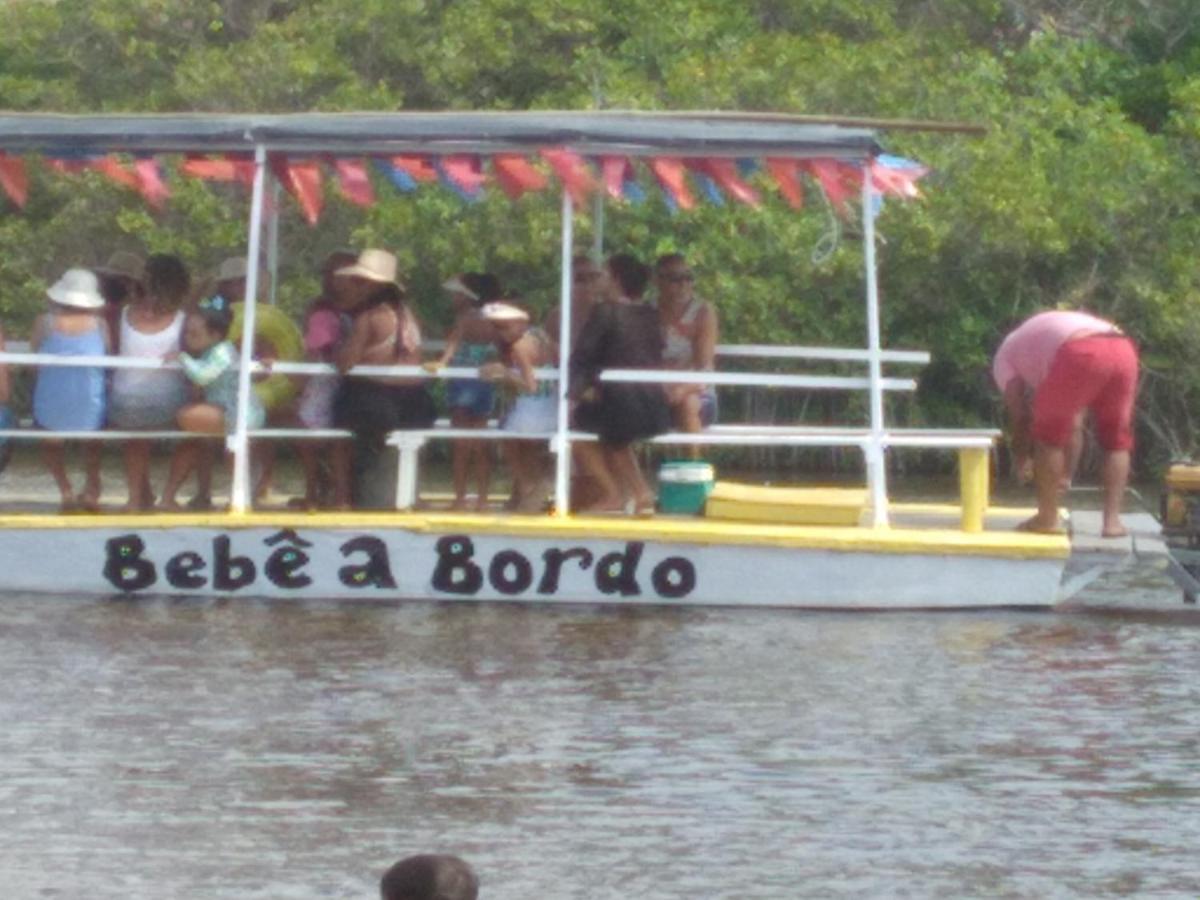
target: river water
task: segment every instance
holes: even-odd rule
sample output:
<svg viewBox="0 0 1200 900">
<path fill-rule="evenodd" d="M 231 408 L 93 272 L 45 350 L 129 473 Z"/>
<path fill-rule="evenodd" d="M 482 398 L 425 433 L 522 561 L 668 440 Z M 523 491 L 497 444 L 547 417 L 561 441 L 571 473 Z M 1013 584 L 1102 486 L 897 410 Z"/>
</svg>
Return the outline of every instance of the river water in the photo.
<svg viewBox="0 0 1200 900">
<path fill-rule="evenodd" d="M 93 600 L 8 596 L 0 599 L 0 891 L 4 898 L 372 898 L 382 869 L 401 856 L 420 851 L 457 852 L 477 867 L 485 898 L 1117 897 L 1200 895 L 1200 678 L 1200 620 L 1186 611 L 1153 614 L 1104 611 L 865 614 L 708 610 L 618 610 L 484 605 L 283 603 L 191 600 Z M 1130 596 L 1153 589 L 1133 583 L 1092 589 Z"/>
</svg>

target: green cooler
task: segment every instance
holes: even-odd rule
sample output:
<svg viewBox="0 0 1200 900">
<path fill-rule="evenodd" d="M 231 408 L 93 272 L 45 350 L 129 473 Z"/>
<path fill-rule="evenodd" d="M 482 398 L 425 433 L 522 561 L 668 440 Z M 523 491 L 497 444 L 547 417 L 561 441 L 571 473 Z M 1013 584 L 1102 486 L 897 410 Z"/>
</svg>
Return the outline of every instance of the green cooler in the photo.
<svg viewBox="0 0 1200 900">
<path fill-rule="evenodd" d="M 714 483 L 714 470 L 712 465 L 704 461 L 667 461 L 661 465 L 658 475 L 659 487 L 659 510 L 664 513 L 691 515 L 700 515 Z"/>
</svg>

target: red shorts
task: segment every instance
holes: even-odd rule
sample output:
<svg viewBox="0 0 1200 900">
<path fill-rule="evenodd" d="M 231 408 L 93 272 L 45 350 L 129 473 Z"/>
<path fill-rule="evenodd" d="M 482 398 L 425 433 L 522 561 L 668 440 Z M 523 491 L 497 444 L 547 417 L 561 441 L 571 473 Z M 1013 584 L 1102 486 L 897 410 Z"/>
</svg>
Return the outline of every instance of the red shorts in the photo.
<svg viewBox="0 0 1200 900">
<path fill-rule="evenodd" d="M 1034 395 L 1032 435 L 1035 440 L 1051 446 L 1064 447 L 1070 442 L 1076 417 L 1085 409 L 1092 410 L 1099 445 L 1106 451 L 1130 450 L 1133 445 L 1132 418 L 1138 375 L 1138 355 L 1134 342 L 1123 334 L 1089 336 L 1067 341 L 1058 349 L 1047 375 Z"/>
</svg>

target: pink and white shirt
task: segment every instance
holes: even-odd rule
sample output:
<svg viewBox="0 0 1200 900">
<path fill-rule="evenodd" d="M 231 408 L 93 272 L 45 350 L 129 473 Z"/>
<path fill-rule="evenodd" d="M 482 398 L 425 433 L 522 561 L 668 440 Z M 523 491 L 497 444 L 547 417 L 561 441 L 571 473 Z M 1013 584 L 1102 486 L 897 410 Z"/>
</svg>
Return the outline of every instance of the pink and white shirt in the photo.
<svg viewBox="0 0 1200 900">
<path fill-rule="evenodd" d="M 1104 334 L 1120 331 L 1114 324 L 1085 312 L 1053 310 L 1035 314 L 1007 335 L 997 351 L 993 361 L 993 378 L 1003 392 L 1011 380 L 1018 375 L 1027 386 L 1036 389 L 1046 377 L 1058 349 L 1070 338 L 1088 334 Z"/>
</svg>

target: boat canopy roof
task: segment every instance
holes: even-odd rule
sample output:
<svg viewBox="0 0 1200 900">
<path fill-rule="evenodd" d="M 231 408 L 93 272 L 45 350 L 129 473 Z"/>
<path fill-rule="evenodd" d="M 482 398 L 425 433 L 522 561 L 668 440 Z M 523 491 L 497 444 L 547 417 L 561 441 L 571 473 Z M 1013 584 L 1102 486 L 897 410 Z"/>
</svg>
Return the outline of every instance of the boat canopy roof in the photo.
<svg viewBox="0 0 1200 900">
<path fill-rule="evenodd" d="M 33 152 L 57 155 L 122 152 L 139 153 L 198 152 L 227 153 L 250 152 L 257 146 L 290 154 L 493 153 L 528 151 L 546 147 L 565 147 L 584 154 L 616 154 L 625 156 L 774 157 L 861 160 L 880 152 L 874 130 L 788 115 L 705 112 L 609 112 L 499 111 L 495 112 L 366 112 L 279 114 L 0 114 L 0 151 L 11 153 Z"/>
</svg>

